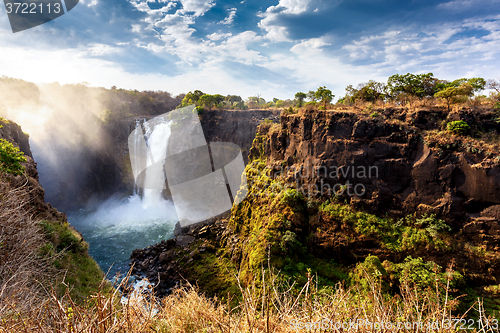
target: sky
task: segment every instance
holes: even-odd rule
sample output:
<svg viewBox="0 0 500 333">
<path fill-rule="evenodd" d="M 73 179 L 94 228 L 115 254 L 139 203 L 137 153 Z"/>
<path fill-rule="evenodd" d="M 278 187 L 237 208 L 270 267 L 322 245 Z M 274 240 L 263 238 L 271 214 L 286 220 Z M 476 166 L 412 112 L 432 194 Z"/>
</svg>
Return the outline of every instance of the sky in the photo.
<svg viewBox="0 0 500 333">
<path fill-rule="evenodd" d="M 385 82 L 390 75 L 396 74 L 432 72 L 438 78 L 451 80 L 463 77 L 483 77 L 489 79 L 500 79 L 500 0 L 260 0 L 256 1 L 198 0 L 80 0 L 79 4 L 68 13 L 46 24 L 14 34 L 10 27 L 5 7 L 0 5 L 0 74 L 38 83 L 75 83 L 88 82 L 91 86 L 116 87 L 127 89 L 167 91 L 175 95 L 198 89 L 211 94 L 235 94 L 243 97 L 260 96 L 268 100 L 273 98 L 292 99 L 296 92 L 313 90 L 326 85 L 338 98 L 344 95 L 346 86 L 374 80 Z"/>
</svg>

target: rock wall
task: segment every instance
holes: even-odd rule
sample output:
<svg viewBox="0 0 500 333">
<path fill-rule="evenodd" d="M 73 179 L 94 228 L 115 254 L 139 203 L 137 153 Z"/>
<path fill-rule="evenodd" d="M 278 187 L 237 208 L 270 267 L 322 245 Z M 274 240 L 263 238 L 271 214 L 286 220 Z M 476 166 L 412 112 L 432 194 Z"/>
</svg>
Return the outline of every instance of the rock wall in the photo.
<svg viewBox="0 0 500 333">
<path fill-rule="evenodd" d="M 255 110 L 233 111 L 223 111 L 215 110 L 213 111 L 206 111 L 202 114 L 201 121 L 205 136 L 208 142 L 230 142 L 239 146 L 242 150 L 245 162 L 247 162 L 250 149 L 255 136 L 258 125 L 267 118 L 274 122 L 279 122 L 280 110 Z"/>
<path fill-rule="evenodd" d="M 56 221 L 66 221 L 66 214 L 57 211 L 51 204 L 45 202 L 45 192 L 42 186 L 40 185 L 36 162 L 33 159 L 29 141 L 29 135 L 23 132 L 20 126 L 13 122 L 2 118 L 0 121 L 0 138 L 10 142 L 25 154 L 27 161 L 22 163 L 26 171 L 24 175 L 15 176 L 10 174 L 3 174 L 8 180 L 11 189 L 17 189 L 22 188 L 29 196 L 29 202 L 19 204 L 27 205 L 26 209 L 33 213 L 35 218 Z"/>
<path fill-rule="evenodd" d="M 500 203 L 500 157 L 498 153 L 471 149 L 457 136 L 455 144 L 446 143 L 441 145 L 425 141 L 426 133 L 441 130 L 446 122 L 457 119 L 467 119 L 473 129 L 500 133 L 500 124 L 480 113 L 467 110 L 450 114 L 441 111 L 423 110 L 412 112 L 388 109 L 380 111 L 381 117 L 370 117 L 361 113 L 347 112 L 326 112 L 316 111 L 307 113 L 281 116 L 281 126 L 263 127 L 259 129 L 260 140 L 255 142 L 251 155 L 257 157 L 263 152 L 273 166 L 276 175 L 284 174 L 289 183 L 295 183 L 306 196 L 331 189 L 337 193 L 344 186 L 344 196 L 359 208 L 382 215 L 402 216 L 415 212 L 435 214 L 458 227 L 463 226 L 471 217 L 490 216 L 490 211 Z M 346 183 L 351 189 L 351 195 L 347 195 Z"/>
<path fill-rule="evenodd" d="M 248 166 L 247 173 L 254 175 L 253 192 L 227 216 L 184 228 L 176 238 L 134 252 L 131 257 L 135 274 L 144 274 L 158 285 L 159 295 L 167 294 L 171 288 L 185 279 L 209 292 L 229 289 L 222 263 L 229 263 L 243 272 L 251 271 L 253 262 L 268 262 L 267 255 L 285 271 L 283 260 L 288 259 L 295 263 L 310 258 L 337 263 L 348 270 L 371 254 L 382 260 L 400 264 L 409 256 L 435 262 L 444 269 L 453 262 L 453 268 L 465 276 L 470 287 L 482 295 L 488 294 L 483 287 L 497 284 L 500 277 L 500 197 L 500 144 L 498 140 L 500 127 L 492 113 L 466 110 L 449 114 L 442 110 L 420 110 L 413 112 L 400 108 L 378 110 L 379 117 L 360 112 L 332 111 L 315 111 L 281 115 L 280 124 L 265 123 L 259 126 L 250 151 L 251 159 L 261 159 Z M 454 228 L 443 233 L 446 241 L 441 248 L 434 246 L 440 238 L 434 238 L 395 249 L 386 246 L 382 238 L 392 230 L 381 228 L 383 236 L 361 232 L 354 224 L 319 209 L 319 204 L 335 195 L 324 193 L 320 201 L 288 196 L 289 204 L 283 203 L 287 190 L 273 196 L 273 185 L 266 177 L 283 177 L 279 180 L 297 188 L 307 197 L 310 190 L 340 184 L 362 184 L 367 191 L 362 195 L 341 194 L 338 203 L 355 212 L 368 211 L 380 217 L 394 217 L 391 223 L 408 214 L 435 214 Z M 448 122 L 465 118 L 471 127 L 470 136 L 453 136 L 443 130 Z M 377 172 L 371 176 L 339 171 L 348 167 L 376 168 Z M 291 237 L 303 246 L 285 254 L 279 248 Z M 485 142 L 471 138 L 488 131 L 494 140 L 482 146 Z M 262 173 L 253 165 L 264 165 Z M 406 231 L 397 236 L 400 242 Z M 321 197 L 321 193 L 314 193 L 315 198 Z M 317 272 L 329 271 L 319 267 Z M 328 170 L 323 173 L 311 170 Z M 337 175 L 331 173 L 337 168 Z"/>
<path fill-rule="evenodd" d="M 83 150 L 79 153 L 84 155 L 86 168 L 75 166 L 75 171 L 82 173 L 74 178 L 85 180 L 79 183 L 62 185 L 50 189 L 48 194 L 55 206 L 67 209 L 76 209 L 88 203 L 97 203 L 113 194 L 120 193 L 124 195 L 130 195 L 134 189 L 134 181 L 131 169 L 128 146 L 128 136 L 135 128 L 137 123 L 149 119 L 148 117 L 129 117 L 110 122 L 103 126 L 103 143 L 100 148 L 93 151 Z M 207 142 L 231 142 L 237 144 L 242 150 L 244 158 L 246 161 L 258 126 L 264 119 L 270 119 L 275 122 L 279 121 L 280 111 L 270 110 L 222 111 L 215 110 L 204 112 L 201 118 L 201 123 Z"/>
</svg>

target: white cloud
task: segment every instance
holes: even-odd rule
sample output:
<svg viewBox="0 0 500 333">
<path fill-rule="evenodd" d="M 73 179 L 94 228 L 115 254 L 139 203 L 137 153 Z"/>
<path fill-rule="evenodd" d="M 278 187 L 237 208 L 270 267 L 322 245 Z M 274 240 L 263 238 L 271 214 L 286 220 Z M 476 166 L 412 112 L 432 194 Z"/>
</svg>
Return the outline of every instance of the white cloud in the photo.
<svg viewBox="0 0 500 333">
<path fill-rule="evenodd" d="M 228 10 L 229 14 L 225 19 L 219 22 L 221 24 L 228 25 L 232 24 L 236 15 L 237 8 L 232 8 Z"/>
<path fill-rule="evenodd" d="M 296 54 L 316 53 L 320 52 L 320 51 L 322 47 L 332 45 L 332 44 L 326 41 L 326 37 L 321 37 L 319 38 L 312 38 L 307 40 L 301 41 L 301 42 L 294 45 L 290 50 L 292 52 Z"/>
<path fill-rule="evenodd" d="M 109 55 L 115 53 L 119 53 L 122 51 L 118 48 L 114 47 L 110 45 L 104 44 L 95 43 L 87 46 L 83 51 L 79 53 L 79 56 L 84 56 L 82 57 L 91 56 L 96 56 Z"/>
<path fill-rule="evenodd" d="M 217 41 L 232 36 L 232 34 L 230 33 L 212 33 L 212 34 L 205 36 L 208 38 L 213 41 Z"/>
<path fill-rule="evenodd" d="M 89 7 L 90 7 L 94 6 L 98 4 L 98 0 L 80 0 L 79 3 L 87 5 Z"/>
<path fill-rule="evenodd" d="M 264 18 L 258 23 L 258 27 L 266 31 L 267 32 L 266 37 L 272 41 L 276 42 L 289 41 L 287 27 L 275 22 L 279 21 L 280 16 L 287 15 L 299 15 L 306 12 L 316 12 L 327 7 L 334 7 L 344 0 L 321 1 L 323 0 L 280 0 L 278 5 L 268 7 L 265 12 L 258 15 Z"/>
<path fill-rule="evenodd" d="M 456 12 L 461 12 L 468 11 L 475 8 L 488 6 L 496 3 L 500 3 L 500 0 L 455 0 L 439 4 L 436 8 Z"/>
<path fill-rule="evenodd" d="M 444 78 L 452 76 L 462 76 L 471 71 L 486 77 L 500 72 L 491 65 L 500 57 L 500 17 L 490 17 L 481 19 L 469 20 L 461 23 L 427 26 L 420 34 L 409 29 L 400 31 L 388 31 L 383 34 L 363 37 L 346 45 L 342 49 L 347 51 L 351 60 L 362 60 L 377 68 L 389 68 L 393 71 L 407 72 L 434 71 L 434 74 Z M 467 32 L 472 28 L 488 30 L 489 34 L 482 37 L 477 37 L 473 35 L 467 36 Z M 492 69 L 491 73 L 478 70 L 481 66 Z"/>
<path fill-rule="evenodd" d="M 215 1 L 213 0 L 208 1 L 200 0 L 180 0 L 181 4 L 182 3 L 183 8 L 182 13 L 194 12 L 194 16 L 198 17 L 203 15 L 215 5 Z"/>
</svg>

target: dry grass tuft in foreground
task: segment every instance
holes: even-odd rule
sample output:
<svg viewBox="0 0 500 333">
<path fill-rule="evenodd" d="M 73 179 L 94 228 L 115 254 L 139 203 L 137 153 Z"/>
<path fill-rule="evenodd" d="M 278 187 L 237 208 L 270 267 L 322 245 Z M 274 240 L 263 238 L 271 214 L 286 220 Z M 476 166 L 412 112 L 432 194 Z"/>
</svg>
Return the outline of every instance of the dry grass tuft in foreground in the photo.
<svg viewBox="0 0 500 333">
<path fill-rule="evenodd" d="M 26 184 L 16 189 L 11 189 L 4 179 L 0 177 L 0 313 L 5 312 L 5 308 L 10 304 L 22 309 L 31 308 L 39 301 L 41 287 L 45 281 L 55 274 L 52 264 L 53 258 L 40 255 L 40 249 L 45 244 L 44 235 L 39 225 L 31 219 L 29 205 L 29 196 Z"/>
<path fill-rule="evenodd" d="M 123 299 L 117 288 L 113 294 L 105 295 L 101 292 L 96 293 L 85 306 L 75 304 L 68 295 L 58 300 L 52 291 L 43 303 L 23 311 L 3 311 L 0 315 L 0 332 L 180 332 L 294 332 L 303 330 L 317 332 L 370 332 L 374 331 L 407 332 L 455 332 L 461 327 L 475 327 L 474 332 L 497 332 L 498 323 L 492 318 L 485 318 L 479 301 L 467 313 L 478 318 L 465 321 L 465 316 L 454 316 L 452 313 L 458 301 L 448 298 L 449 285 L 441 286 L 436 283 L 436 289 L 419 292 L 406 283 L 402 285 L 400 296 L 389 297 L 381 292 L 381 280 L 366 275 L 367 284 L 347 289 L 341 284 L 329 290 L 318 290 L 312 276 L 308 274 L 308 282 L 300 289 L 281 280 L 280 275 L 263 271 L 259 288 L 253 286 L 245 288 L 240 285 L 242 295 L 235 306 L 232 299 L 220 300 L 207 298 L 193 287 L 180 288 L 162 300 L 155 298 L 147 288 L 133 290 Z M 120 288 L 127 287 L 124 281 Z"/>
</svg>

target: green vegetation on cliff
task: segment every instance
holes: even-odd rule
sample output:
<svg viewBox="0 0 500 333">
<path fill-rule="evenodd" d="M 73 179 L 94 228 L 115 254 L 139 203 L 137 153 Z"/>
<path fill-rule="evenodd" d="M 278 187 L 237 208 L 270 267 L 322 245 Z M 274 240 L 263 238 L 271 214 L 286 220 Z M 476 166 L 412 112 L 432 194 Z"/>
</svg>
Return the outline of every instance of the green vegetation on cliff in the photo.
<svg viewBox="0 0 500 333">
<path fill-rule="evenodd" d="M 24 167 L 19 163 L 26 162 L 26 158 L 25 158 L 23 153 L 19 151 L 19 148 L 15 147 L 11 143 L 4 139 L 0 139 L 0 172 L 4 172 L 16 175 L 20 175 L 24 173 Z"/>
<path fill-rule="evenodd" d="M 1 119 L 0 138 L 0 288 L 0 307 L 14 300 L 18 300 L 20 306 L 48 295 L 43 295 L 54 286 L 57 296 L 63 296 L 67 290 L 75 302 L 82 303 L 93 293 L 100 288 L 104 275 L 97 264 L 87 253 L 88 245 L 83 239 L 81 235 L 65 221 L 65 216 L 44 202 L 44 192 L 38 181 L 34 161 L 28 160 L 18 147 L 23 142 L 26 156 L 30 156 L 28 137 L 17 124 Z"/>
<path fill-rule="evenodd" d="M 97 263 L 88 255 L 88 245 L 79 233 L 66 222 L 57 222 L 43 221 L 40 223 L 47 241 L 41 250 L 44 255 L 55 258 L 53 265 L 59 271 L 64 272 L 64 280 L 57 285 L 57 291 L 59 295 L 63 295 L 67 288 L 73 300 L 78 303 L 82 303 L 87 300 L 89 296 L 96 292 L 102 286 L 104 275 Z M 111 286 L 105 285 L 107 292 Z"/>
</svg>

